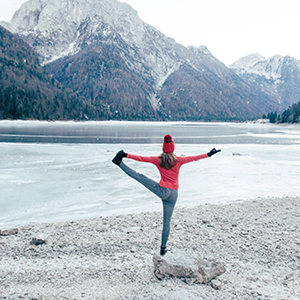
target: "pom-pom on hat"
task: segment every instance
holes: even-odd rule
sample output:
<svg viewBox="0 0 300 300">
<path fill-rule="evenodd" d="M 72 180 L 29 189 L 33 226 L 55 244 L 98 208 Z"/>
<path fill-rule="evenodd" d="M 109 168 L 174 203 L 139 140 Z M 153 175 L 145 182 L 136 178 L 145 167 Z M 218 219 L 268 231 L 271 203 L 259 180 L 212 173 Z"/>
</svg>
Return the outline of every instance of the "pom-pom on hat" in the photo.
<svg viewBox="0 0 300 300">
<path fill-rule="evenodd" d="M 172 139 L 172 136 L 168 134 L 169 135 L 165 135 L 164 138 L 163 149 L 162 147 L 163 152 L 168 153 L 173 153 L 175 149 L 175 145 Z"/>
</svg>

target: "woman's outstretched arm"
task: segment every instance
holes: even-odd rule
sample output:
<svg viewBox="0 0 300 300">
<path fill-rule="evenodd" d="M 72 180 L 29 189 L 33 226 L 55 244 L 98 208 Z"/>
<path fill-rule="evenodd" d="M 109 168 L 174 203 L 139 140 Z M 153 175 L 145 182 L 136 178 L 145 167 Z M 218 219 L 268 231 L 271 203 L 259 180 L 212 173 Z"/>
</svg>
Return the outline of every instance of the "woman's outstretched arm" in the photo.
<svg viewBox="0 0 300 300">
<path fill-rule="evenodd" d="M 155 164 L 155 165 L 160 162 L 158 161 L 160 160 L 158 156 L 148 156 L 150 157 L 146 156 L 136 155 L 128 153 L 127 156 L 127 158 L 142 162 L 151 163 Z"/>
</svg>

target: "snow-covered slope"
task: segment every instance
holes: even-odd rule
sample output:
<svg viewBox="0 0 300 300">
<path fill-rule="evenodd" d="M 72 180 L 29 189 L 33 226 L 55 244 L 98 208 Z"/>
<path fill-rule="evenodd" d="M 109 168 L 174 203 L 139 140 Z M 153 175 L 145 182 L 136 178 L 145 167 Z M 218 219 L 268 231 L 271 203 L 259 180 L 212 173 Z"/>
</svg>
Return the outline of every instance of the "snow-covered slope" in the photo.
<svg viewBox="0 0 300 300">
<path fill-rule="evenodd" d="M 127 44 L 132 45 L 140 55 L 140 59 L 147 65 L 152 67 L 154 71 L 153 74 L 158 86 L 161 85 L 163 79 L 176 69 L 173 64 L 178 65 L 178 55 L 184 60 L 187 58 L 182 57 L 183 47 L 175 43 L 173 39 L 167 37 L 144 22 L 139 18 L 137 12 L 127 4 L 114 0 L 103 0 L 99 1 L 91 0 L 31 0 L 24 3 L 15 14 L 10 24 L 3 24 L 11 31 L 20 35 L 33 46 L 36 51 L 40 54 L 42 64 L 46 64 L 62 57 L 76 54 L 85 46 L 91 43 L 95 34 L 107 35 L 113 31 L 117 32 Z M 79 31 L 82 26 L 88 27 L 89 32 Z M 103 24 L 107 25 L 103 30 Z"/>
<path fill-rule="evenodd" d="M 46 63 L 56 57 L 56 58 L 67 51 L 71 44 L 75 44 L 78 37 L 77 33 L 79 27 L 87 18 L 91 21 L 98 18 L 96 17 L 101 15 L 100 22 L 109 24 L 125 38 L 129 39 L 138 44 L 140 44 L 143 37 L 143 28 L 146 24 L 140 20 L 135 10 L 125 3 L 121 3 L 115 0 L 103 0 L 99 1 L 81 0 L 29 0 L 23 4 L 13 17 L 10 24 L 10 28 L 13 33 L 17 33 L 23 36 L 28 36 L 33 39 L 39 37 L 42 41 L 47 39 L 51 40 L 55 40 L 55 44 L 46 45 L 42 43 L 37 43 L 33 45 L 45 58 Z M 46 48 L 47 52 L 42 51 Z M 95 30 L 97 29 L 95 24 Z"/>
<path fill-rule="evenodd" d="M 265 58 L 261 55 L 257 53 L 253 54 L 251 54 L 241 58 L 230 66 L 228 67 L 235 69 L 250 69 L 257 63 L 261 61 L 265 61 Z"/>
<path fill-rule="evenodd" d="M 284 57 L 280 55 L 276 55 L 267 59 L 258 54 L 253 54 L 242 58 L 230 66 L 232 70 L 250 84 L 254 84 L 267 94 L 271 95 L 273 97 L 277 98 L 278 103 L 283 107 L 296 103 L 300 101 L 300 84 L 299 86 L 300 78 L 300 61 L 288 56 Z"/>
<path fill-rule="evenodd" d="M 284 57 L 280 55 L 276 55 L 266 59 L 259 54 L 252 54 L 247 56 L 240 59 L 230 66 L 229 67 L 237 73 L 241 74 L 245 73 L 254 74 L 266 77 L 268 79 L 272 79 L 276 80 L 282 77 L 285 65 L 289 65 L 291 68 L 300 69 L 300 61 L 288 56 Z"/>
</svg>

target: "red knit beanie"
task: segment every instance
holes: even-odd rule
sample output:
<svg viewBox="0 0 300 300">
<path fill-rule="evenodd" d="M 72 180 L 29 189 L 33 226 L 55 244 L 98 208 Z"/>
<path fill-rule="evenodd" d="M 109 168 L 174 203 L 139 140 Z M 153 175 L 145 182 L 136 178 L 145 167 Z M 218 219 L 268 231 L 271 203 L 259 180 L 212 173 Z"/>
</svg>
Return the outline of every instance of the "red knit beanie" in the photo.
<svg viewBox="0 0 300 300">
<path fill-rule="evenodd" d="M 175 149 L 175 145 L 172 139 L 172 136 L 168 134 L 169 135 L 165 135 L 164 138 L 163 149 L 162 147 L 163 152 L 168 153 L 173 153 Z"/>
</svg>

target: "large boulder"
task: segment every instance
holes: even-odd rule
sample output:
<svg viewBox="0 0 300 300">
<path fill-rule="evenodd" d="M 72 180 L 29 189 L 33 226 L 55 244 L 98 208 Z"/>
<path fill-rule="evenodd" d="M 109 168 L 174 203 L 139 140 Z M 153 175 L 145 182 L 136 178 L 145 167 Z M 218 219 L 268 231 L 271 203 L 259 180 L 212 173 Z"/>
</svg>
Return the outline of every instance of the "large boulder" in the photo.
<svg viewBox="0 0 300 300">
<path fill-rule="evenodd" d="M 174 277 L 178 278 L 183 279 L 190 283 L 202 283 L 207 284 L 213 279 L 222 274 L 226 271 L 225 267 L 221 263 L 214 260 L 206 259 L 201 259 L 197 253 L 188 253 L 179 250 L 173 253 L 168 252 L 165 257 L 154 255 L 153 257 L 154 269 L 154 273 L 156 277 L 160 280 L 166 278 Z"/>
</svg>

